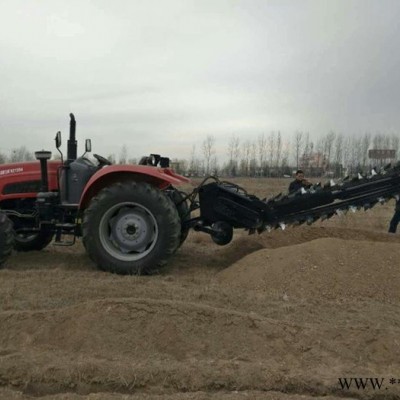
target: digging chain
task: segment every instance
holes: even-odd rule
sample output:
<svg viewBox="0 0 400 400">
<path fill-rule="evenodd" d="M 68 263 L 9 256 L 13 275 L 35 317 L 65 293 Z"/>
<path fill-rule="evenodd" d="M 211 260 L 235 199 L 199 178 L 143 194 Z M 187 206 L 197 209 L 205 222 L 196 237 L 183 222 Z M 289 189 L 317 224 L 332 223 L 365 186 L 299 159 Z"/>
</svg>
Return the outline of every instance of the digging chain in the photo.
<svg viewBox="0 0 400 400">
<path fill-rule="evenodd" d="M 281 194 L 265 201 L 266 206 L 263 219 L 263 224 L 258 228 L 258 232 L 279 228 L 284 229 L 288 225 L 299 225 L 305 223 L 310 225 L 319 220 L 329 219 L 333 216 L 346 214 L 349 210 L 353 212 L 362 209 L 367 210 L 379 203 L 383 204 L 392 198 L 399 199 L 400 193 L 400 162 L 393 167 L 389 165 L 378 172 L 374 169 L 366 176 L 359 174 L 351 179 L 347 177 L 338 182 L 330 181 L 323 186 L 319 184 L 312 185 L 309 189 L 301 189 L 295 193 L 283 195 Z"/>
</svg>

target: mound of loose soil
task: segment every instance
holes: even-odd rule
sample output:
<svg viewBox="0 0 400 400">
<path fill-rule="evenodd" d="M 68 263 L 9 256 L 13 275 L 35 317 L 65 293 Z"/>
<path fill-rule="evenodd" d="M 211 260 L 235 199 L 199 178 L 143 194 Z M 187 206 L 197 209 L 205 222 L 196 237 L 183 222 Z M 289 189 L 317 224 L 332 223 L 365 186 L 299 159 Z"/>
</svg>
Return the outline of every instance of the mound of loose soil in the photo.
<svg viewBox="0 0 400 400">
<path fill-rule="evenodd" d="M 322 238 L 301 244 L 273 249 L 265 249 L 257 251 L 245 257 L 218 274 L 218 281 L 227 285 L 253 290 L 270 291 L 280 293 L 287 299 L 344 299 L 348 298 L 359 299 L 372 298 L 376 300 L 390 303 L 400 301 L 400 269 L 399 264 L 400 244 L 394 243 L 371 242 L 339 239 L 335 238 Z"/>
<path fill-rule="evenodd" d="M 400 235 L 389 234 L 386 232 L 379 232 L 372 230 L 322 226 L 313 225 L 311 226 L 289 227 L 283 231 L 279 229 L 268 233 L 262 233 L 260 236 L 249 236 L 252 241 L 256 240 L 259 243 L 266 248 L 276 248 L 309 242 L 316 239 L 327 238 L 335 238 L 347 240 L 367 241 L 389 243 L 396 243 L 400 244 Z"/>
</svg>

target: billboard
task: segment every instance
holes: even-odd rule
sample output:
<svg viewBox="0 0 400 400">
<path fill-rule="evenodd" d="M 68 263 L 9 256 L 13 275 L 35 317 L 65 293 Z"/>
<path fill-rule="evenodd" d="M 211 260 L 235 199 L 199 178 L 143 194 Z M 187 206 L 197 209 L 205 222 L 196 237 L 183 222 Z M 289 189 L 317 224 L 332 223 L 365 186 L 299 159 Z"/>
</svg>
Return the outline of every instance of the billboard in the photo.
<svg viewBox="0 0 400 400">
<path fill-rule="evenodd" d="M 373 149 L 368 151 L 368 155 L 370 159 L 394 159 L 396 156 L 396 150 L 388 149 Z"/>
</svg>

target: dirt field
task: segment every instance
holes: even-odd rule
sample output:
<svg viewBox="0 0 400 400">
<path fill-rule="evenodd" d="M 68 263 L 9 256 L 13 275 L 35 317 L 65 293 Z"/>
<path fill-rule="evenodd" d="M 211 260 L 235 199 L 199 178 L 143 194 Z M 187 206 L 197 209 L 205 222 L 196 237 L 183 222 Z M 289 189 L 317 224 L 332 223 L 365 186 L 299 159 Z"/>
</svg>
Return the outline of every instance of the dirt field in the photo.
<svg viewBox="0 0 400 400">
<path fill-rule="evenodd" d="M 216 246 L 207 235 L 193 232 L 165 270 L 152 277 L 124 277 L 98 271 L 86 255 L 80 242 L 73 249 L 51 246 L 41 252 L 14 255 L 0 272 L 0 399 L 116 399 L 222 400 L 245 399 L 293 400 L 308 399 L 400 399 L 400 236 L 385 233 L 395 205 L 392 201 L 386 205 L 316 224 L 250 236 L 241 231 L 236 232 L 232 243 L 224 247 Z M 245 188 L 263 198 L 287 188 L 287 180 L 237 180 Z M 384 378 L 381 389 L 373 389 L 369 380 L 366 389 L 357 389 L 354 380 L 350 389 L 341 389 L 338 378 Z"/>
</svg>

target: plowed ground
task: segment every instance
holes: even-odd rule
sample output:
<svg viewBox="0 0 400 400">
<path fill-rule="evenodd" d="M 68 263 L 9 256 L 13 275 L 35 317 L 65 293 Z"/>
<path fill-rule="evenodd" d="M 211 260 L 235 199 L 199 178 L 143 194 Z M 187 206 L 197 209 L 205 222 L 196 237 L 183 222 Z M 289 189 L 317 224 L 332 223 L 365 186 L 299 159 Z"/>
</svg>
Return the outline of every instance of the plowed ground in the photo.
<svg viewBox="0 0 400 400">
<path fill-rule="evenodd" d="M 155 276 L 145 277 L 118 276 L 98 271 L 86 255 L 80 242 L 72 248 L 50 246 L 43 251 L 14 255 L 0 272 L 0 399 L 183 399 L 271 399 L 281 400 L 359 398 L 400 399 L 400 236 L 385 233 L 395 205 L 391 202 L 371 210 L 313 225 L 249 236 L 243 231 L 236 232 L 232 243 L 224 247 L 216 246 L 207 235 L 193 232 L 165 269 Z M 248 180 L 239 182 L 249 191 L 263 197 L 286 189 L 288 182 L 282 180 Z M 341 388 L 338 379 L 352 377 L 384 379 L 381 389 L 373 389 L 370 381 L 365 389 Z"/>
</svg>

